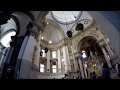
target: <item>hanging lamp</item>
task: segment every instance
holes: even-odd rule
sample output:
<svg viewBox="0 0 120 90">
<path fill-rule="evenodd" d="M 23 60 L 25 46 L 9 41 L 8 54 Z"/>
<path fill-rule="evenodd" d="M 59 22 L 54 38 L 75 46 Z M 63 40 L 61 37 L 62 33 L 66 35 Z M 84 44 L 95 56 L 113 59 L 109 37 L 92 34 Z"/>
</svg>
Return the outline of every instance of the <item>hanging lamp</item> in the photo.
<svg viewBox="0 0 120 90">
<path fill-rule="evenodd" d="M 46 54 L 48 52 L 48 48 L 46 47 L 44 49 Z"/>
<path fill-rule="evenodd" d="M 72 12 L 74 16 L 75 20 L 77 24 L 77 25 L 75 29 L 77 31 L 83 30 L 84 29 L 84 25 L 81 23 L 77 22 L 77 18 L 74 14 L 73 12 Z"/>
<path fill-rule="evenodd" d="M 73 37 L 72 36 L 72 31 L 67 31 L 67 33 L 66 33 L 69 38 Z"/>
<path fill-rule="evenodd" d="M 68 29 L 70 29 L 65 16 L 64 11 L 63 12 L 66 23 L 67 30 L 66 34 L 70 39 L 72 36 L 72 31 Z"/>
<path fill-rule="evenodd" d="M 43 56 L 43 52 L 41 50 L 40 52 L 40 56 L 42 57 Z"/>
<path fill-rule="evenodd" d="M 78 23 L 75 29 L 77 31 L 84 30 L 84 25 L 82 23 Z"/>
</svg>

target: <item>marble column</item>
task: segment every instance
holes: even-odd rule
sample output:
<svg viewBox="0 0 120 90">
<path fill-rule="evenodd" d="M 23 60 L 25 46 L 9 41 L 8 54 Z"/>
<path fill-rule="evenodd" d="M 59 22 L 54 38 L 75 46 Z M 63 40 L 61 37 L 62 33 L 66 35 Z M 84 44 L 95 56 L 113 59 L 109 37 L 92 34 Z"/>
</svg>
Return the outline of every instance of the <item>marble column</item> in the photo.
<svg viewBox="0 0 120 90">
<path fill-rule="evenodd" d="M 39 64 L 40 59 L 39 61 L 40 57 L 40 52 L 41 48 L 40 46 L 40 42 L 39 38 L 40 40 L 40 35 L 39 35 L 37 44 L 36 44 L 35 57 L 34 63 L 37 67 L 38 69 L 39 67 L 40 62 Z"/>
<path fill-rule="evenodd" d="M 65 64 L 65 71 L 67 74 L 68 70 L 68 63 L 67 50 L 65 44 L 63 47 L 63 57 Z"/>
<path fill-rule="evenodd" d="M 68 71 L 71 71 L 70 58 L 69 51 L 68 50 L 68 46 L 66 44 L 65 48 L 66 48 L 67 57 L 68 67 Z"/>
<path fill-rule="evenodd" d="M 79 61 L 80 70 L 82 78 L 85 78 L 84 73 L 83 65 L 81 60 L 80 57 L 78 61 Z"/>
<path fill-rule="evenodd" d="M 75 58 L 73 46 L 71 46 L 72 50 L 73 57 L 74 63 L 75 71 L 77 71 L 77 64 Z"/>
<path fill-rule="evenodd" d="M 61 72 L 61 60 L 60 53 L 60 49 L 57 50 L 58 60 L 58 72 L 62 73 Z"/>
<path fill-rule="evenodd" d="M 86 68 L 88 68 L 84 65 L 86 64 L 83 65 L 84 68 L 85 78 L 87 78 L 87 73 Z"/>
<path fill-rule="evenodd" d="M 103 52 L 107 63 L 109 68 L 112 68 L 111 62 L 110 61 L 104 48 L 104 46 L 101 46 Z"/>
<path fill-rule="evenodd" d="M 50 56 L 50 50 L 48 50 L 47 55 L 47 72 L 50 73 L 50 58 L 51 54 Z"/>
<path fill-rule="evenodd" d="M 104 40 L 106 44 L 105 45 L 106 48 L 111 58 L 114 54 L 110 47 L 106 41 L 107 40 Z"/>
<path fill-rule="evenodd" d="M 38 26 L 37 27 L 35 23 L 31 23 L 34 25 L 32 27 L 30 26 L 31 27 L 27 26 L 30 28 L 27 28 L 28 30 L 26 34 L 26 36 L 24 40 L 22 45 L 21 50 L 18 57 L 20 58 L 18 59 L 22 59 L 22 60 L 19 73 L 19 77 L 18 78 L 22 79 L 26 79 L 37 78 L 37 75 L 36 77 L 32 77 L 32 63 L 34 60 L 33 61 L 34 57 L 34 52 L 36 43 L 36 39 L 38 36 L 38 34 L 40 30 Z"/>
<path fill-rule="evenodd" d="M 33 36 L 29 36 L 29 38 L 25 47 L 24 50 L 23 54 L 22 59 L 20 70 L 20 73 L 19 78 L 24 79 L 28 79 L 29 78 L 30 80 L 31 76 L 31 68 L 33 56 L 35 44 L 36 42 L 35 38 Z"/>
</svg>

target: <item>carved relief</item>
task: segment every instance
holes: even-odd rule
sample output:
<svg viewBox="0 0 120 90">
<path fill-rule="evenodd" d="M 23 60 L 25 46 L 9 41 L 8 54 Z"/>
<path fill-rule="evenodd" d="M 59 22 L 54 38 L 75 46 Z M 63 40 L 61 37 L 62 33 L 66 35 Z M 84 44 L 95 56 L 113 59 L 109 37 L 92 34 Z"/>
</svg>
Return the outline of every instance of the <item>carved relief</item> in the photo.
<svg viewBox="0 0 120 90">
<path fill-rule="evenodd" d="M 93 36 L 94 37 L 98 40 L 101 38 L 99 37 L 100 35 L 98 31 L 97 31 L 95 27 L 94 27 L 90 28 L 90 29 L 83 32 L 77 36 L 78 37 L 73 38 L 73 46 L 76 53 L 78 50 L 78 45 L 81 39 L 87 36 Z"/>
</svg>

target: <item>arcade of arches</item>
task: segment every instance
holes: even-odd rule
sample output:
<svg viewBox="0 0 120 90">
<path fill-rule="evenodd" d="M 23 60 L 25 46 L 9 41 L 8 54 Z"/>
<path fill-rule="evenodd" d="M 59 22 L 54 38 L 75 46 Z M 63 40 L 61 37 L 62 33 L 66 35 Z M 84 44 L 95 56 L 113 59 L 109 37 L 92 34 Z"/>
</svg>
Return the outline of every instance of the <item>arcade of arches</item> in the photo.
<svg viewBox="0 0 120 90">
<path fill-rule="evenodd" d="M 64 78 L 67 73 L 67 79 L 73 79 L 73 77 L 77 78 L 78 76 L 84 79 L 89 77 L 91 72 L 95 71 L 97 76 L 102 76 L 103 64 L 107 63 L 110 71 L 110 75 L 112 79 L 118 79 L 116 68 L 116 64 L 120 62 L 120 31 L 116 29 L 116 27 L 103 15 L 97 11 L 29 11 L 29 13 L 21 12 L 13 12 L 10 20 L 5 24 L 1 25 L 0 30 L 0 78 L 25 79 L 54 79 L 52 78 L 60 79 Z M 80 22 L 84 26 L 83 30 L 78 30 L 77 26 Z M 68 30 L 72 32 L 72 37 L 69 38 L 66 34 Z M 12 38 L 10 37 L 16 35 Z M 10 34 L 13 33 L 15 34 Z"/>
</svg>

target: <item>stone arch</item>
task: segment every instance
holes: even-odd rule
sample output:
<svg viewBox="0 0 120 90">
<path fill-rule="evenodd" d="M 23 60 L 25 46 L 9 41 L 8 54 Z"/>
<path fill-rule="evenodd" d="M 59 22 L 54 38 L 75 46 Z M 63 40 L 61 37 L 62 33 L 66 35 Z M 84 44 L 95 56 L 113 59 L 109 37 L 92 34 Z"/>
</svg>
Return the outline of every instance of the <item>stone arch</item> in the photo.
<svg viewBox="0 0 120 90">
<path fill-rule="evenodd" d="M 98 42 L 96 37 L 92 36 L 85 36 L 87 37 L 83 37 L 79 42 L 78 45 L 78 49 L 79 55 L 81 59 L 84 64 L 85 64 L 86 62 L 88 66 L 86 68 L 88 69 L 86 69 L 88 72 L 88 77 L 90 73 L 91 72 L 95 71 L 97 74 L 97 75 L 101 75 L 102 73 L 101 74 L 102 66 L 105 62 L 106 64 L 106 57 L 105 59 L 104 54 L 100 45 L 99 42 Z M 85 57 L 83 56 L 83 52 L 84 50 Z M 94 68 L 93 65 L 96 65 Z M 86 67 L 84 65 L 82 66 Z"/>
<path fill-rule="evenodd" d="M 76 45 L 76 50 L 79 50 L 76 52 L 79 52 L 80 42 L 80 41 L 86 37 L 92 37 L 97 40 L 96 41 L 100 40 L 98 39 L 100 38 L 93 36 L 95 35 L 86 35 L 84 36 L 79 40 L 78 39 L 76 43 L 75 47 Z"/>
<path fill-rule="evenodd" d="M 79 41 L 78 46 L 78 51 L 79 53 L 79 48 L 80 48 L 83 42 L 86 42 L 82 40 L 85 40 L 83 39 L 89 38 L 94 40 L 97 41 L 96 37 L 92 36 L 85 36 Z"/>
</svg>

